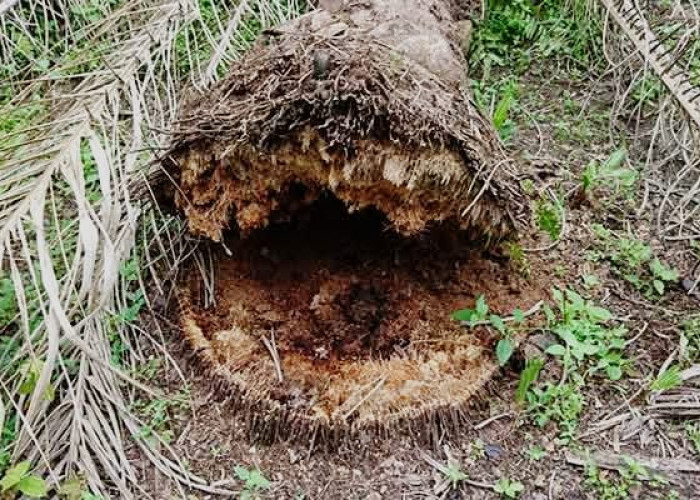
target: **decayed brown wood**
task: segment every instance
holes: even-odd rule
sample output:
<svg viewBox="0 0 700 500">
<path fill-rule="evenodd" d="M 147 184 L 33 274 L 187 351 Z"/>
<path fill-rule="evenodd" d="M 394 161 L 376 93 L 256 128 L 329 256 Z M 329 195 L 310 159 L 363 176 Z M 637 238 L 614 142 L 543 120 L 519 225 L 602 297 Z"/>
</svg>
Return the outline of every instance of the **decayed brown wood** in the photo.
<svg viewBox="0 0 700 500">
<path fill-rule="evenodd" d="M 191 231 L 218 240 L 226 227 L 237 226 L 245 233 L 268 224 L 279 216 L 311 202 L 326 190 L 353 208 L 373 206 L 383 211 L 396 230 L 410 235 L 423 230 L 432 221 L 454 220 L 460 227 L 492 242 L 513 233 L 517 220 L 526 218 L 526 206 L 499 149 L 494 130 L 472 103 L 464 86 L 466 66 L 462 52 L 469 26 L 454 19 L 452 4 L 435 0 L 375 0 L 343 2 L 336 0 L 321 3 L 322 8 L 265 33 L 254 49 L 232 67 L 227 77 L 207 93 L 191 95 L 183 109 L 166 165 L 177 184 L 173 197 L 188 219 Z M 291 184 L 304 184 L 304 196 L 290 194 Z"/>
</svg>

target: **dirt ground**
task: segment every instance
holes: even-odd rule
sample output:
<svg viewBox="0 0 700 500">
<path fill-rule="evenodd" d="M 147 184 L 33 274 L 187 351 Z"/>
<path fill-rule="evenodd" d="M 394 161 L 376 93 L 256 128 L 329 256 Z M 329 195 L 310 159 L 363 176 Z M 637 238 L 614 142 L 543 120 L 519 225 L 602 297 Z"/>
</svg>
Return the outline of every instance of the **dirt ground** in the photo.
<svg viewBox="0 0 700 500">
<path fill-rule="evenodd" d="M 225 391 L 210 379 L 173 327 L 168 342 L 190 385 L 191 409 L 172 412 L 173 447 L 195 473 L 233 491 L 243 491 L 242 482 L 233 474 L 236 466 L 258 468 L 272 484 L 259 494 L 261 498 L 358 499 L 431 498 L 499 498 L 488 487 L 504 477 L 523 482 L 522 499 L 624 498 L 606 495 L 591 485 L 584 467 L 570 463 L 571 455 L 606 452 L 639 459 L 659 457 L 688 460 L 700 467 L 699 457 L 685 435 L 683 418 L 631 418 L 648 416 L 649 381 L 679 345 L 681 320 L 700 309 L 700 296 L 687 296 L 680 282 L 671 284 L 663 298 L 650 300 L 612 272 L 609 264 L 588 258 L 596 240 L 590 226 L 597 221 L 612 229 L 631 229 L 636 236 L 649 244 L 655 255 L 676 267 L 682 279 L 690 279 L 698 257 L 684 244 L 664 244 L 655 237 L 655 209 L 663 194 L 651 183 L 643 181 L 632 200 L 603 193 L 588 203 L 568 208 L 562 240 L 555 245 L 535 227 L 521 238 L 528 264 L 539 288 L 572 287 L 609 310 L 630 329 L 625 354 L 631 362 L 619 381 L 590 376 L 582 389 L 586 402 L 576 432 L 576 439 L 564 446 L 557 439 L 557 428 L 551 422 L 540 429 L 514 401 L 513 395 L 526 357 L 539 349 L 542 332 L 536 330 L 490 384 L 469 404 L 468 413 L 471 424 L 461 433 L 429 446 L 404 433 L 382 439 L 360 437 L 331 450 L 298 442 L 263 445 L 251 440 L 246 427 L 246 415 L 234 413 Z M 524 178 L 557 191 L 569 191 L 590 159 L 604 160 L 616 146 L 611 142 L 603 112 L 611 107 L 610 89 L 584 81 L 578 85 L 552 79 L 535 71 L 528 75 L 521 106 L 528 112 L 517 114 L 518 133 L 508 147 Z M 671 471 L 662 473 L 667 482 L 656 478 L 634 482 L 628 489 L 631 498 L 700 498 L 700 473 Z M 144 483 L 155 498 L 174 498 L 180 495 L 176 487 L 142 460 Z M 451 458 L 469 478 L 452 489 L 430 459 L 446 465 Z M 183 386 L 172 371 L 159 370 L 152 382 L 177 393 Z M 345 326 L 377 322 L 381 311 L 363 310 L 348 318 Z M 562 376 L 559 361 L 549 356 L 539 380 L 557 380 Z M 592 424 L 628 412 L 632 417 L 600 431 Z M 401 342 L 392 329 L 385 343 L 371 344 L 379 353 Z M 355 356 L 354 347 L 340 341 L 336 354 L 339 358 Z M 583 276 L 596 274 L 599 286 L 584 288 Z M 315 339 L 295 339 L 309 349 L 318 349 Z M 599 478 L 620 481 L 618 472 L 604 471 Z M 536 460 L 528 450 L 541 447 L 543 457 Z M 192 489 L 190 498 L 214 498 Z M 379 293 L 371 287 L 356 292 L 370 295 Z M 294 297 L 288 286 L 280 296 Z M 283 311 L 290 305 L 282 303 L 274 306 Z M 568 107 L 561 98 L 564 93 L 569 94 Z M 386 303 L 397 299 L 393 289 Z M 501 261 L 493 265 L 509 267 L 509 263 Z"/>
</svg>

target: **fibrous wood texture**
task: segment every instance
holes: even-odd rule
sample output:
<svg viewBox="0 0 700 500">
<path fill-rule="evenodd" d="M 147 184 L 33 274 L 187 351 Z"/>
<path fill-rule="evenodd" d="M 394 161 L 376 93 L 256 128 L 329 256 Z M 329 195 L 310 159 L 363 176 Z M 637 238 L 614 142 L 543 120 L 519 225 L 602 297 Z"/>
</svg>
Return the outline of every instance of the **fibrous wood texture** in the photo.
<svg viewBox="0 0 700 500">
<path fill-rule="evenodd" d="M 335 5 L 332 11 L 321 9 L 268 32 L 253 50 L 232 67 L 227 77 L 206 94 L 193 94 L 183 109 L 166 164 L 177 184 L 174 201 L 187 217 L 191 231 L 219 241 L 225 228 L 237 226 L 245 233 L 265 225 L 316 199 L 321 191 L 329 191 L 353 209 L 374 206 L 386 214 L 395 229 L 405 234 L 416 234 L 433 221 L 453 220 L 476 236 L 495 240 L 510 234 L 525 210 L 507 163 L 502 160 L 494 131 L 470 100 L 462 84 L 466 70 L 457 35 L 459 31 L 448 6 L 435 0 L 374 0 Z M 290 200 L 289 189 L 293 183 L 301 183 L 308 189 L 303 199 Z"/>
<path fill-rule="evenodd" d="M 225 243 L 226 252 L 213 249 L 206 280 L 191 269 L 179 285 L 182 326 L 189 344 L 227 392 L 246 409 L 254 434 L 265 439 L 300 437 L 331 439 L 370 430 L 410 429 L 414 422 L 428 423 L 427 434 L 467 423 L 465 405 L 499 369 L 492 356 L 494 339 L 486 331 L 466 332 L 449 317 L 452 310 L 473 305 L 476 295 L 493 287 L 494 306 L 503 308 L 540 299 L 540 291 L 482 255 L 483 247 L 512 235 L 527 213 L 510 166 L 503 158 L 494 129 L 472 104 L 464 85 L 466 69 L 452 6 L 435 0 L 373 0 L 346 3 L 324 2 L 326 7 L 272 30 L 208 93 L 192 94 L 183 107 L 165 166 L 176 185 L 172 195 L 194 234 Z"/>
</svg>

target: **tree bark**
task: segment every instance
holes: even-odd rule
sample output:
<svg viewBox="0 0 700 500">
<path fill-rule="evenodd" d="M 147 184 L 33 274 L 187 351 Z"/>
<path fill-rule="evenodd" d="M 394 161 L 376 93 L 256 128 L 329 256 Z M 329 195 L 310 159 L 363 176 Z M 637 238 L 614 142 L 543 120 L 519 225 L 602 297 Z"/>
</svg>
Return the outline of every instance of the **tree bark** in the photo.
<svg viewBox="0 0 700 500">
<path fill-rule="evenodd" d="M 166 165 L 178 185 L 173 194 L 176 204 L 185 214 L 192 232 L 220 241 L 224 229 L 236 225 L 243 234 L 290 216 L 297 208 L 313 202 L 323 192 L 330 192 L 353 210 L 373 206 L 382 211 L 396 230 L 406 234 L 416 234 L 432 223 L 450 221 L 488 241 L 496 241 L 513 233 L 518 221 L 527 218 L 527 210 L 508 163 L 504 161 L 494 129 L 471 102 L 465 85 L 464 30 L 469 26 L 454 19 L 455 5 L 440 0 L 325 0 L 319 9 L 265 33 L 253 49 L 230 69 L 228 75 L 206 94 L 192 94 L 183 107 Z"/>
</svg>

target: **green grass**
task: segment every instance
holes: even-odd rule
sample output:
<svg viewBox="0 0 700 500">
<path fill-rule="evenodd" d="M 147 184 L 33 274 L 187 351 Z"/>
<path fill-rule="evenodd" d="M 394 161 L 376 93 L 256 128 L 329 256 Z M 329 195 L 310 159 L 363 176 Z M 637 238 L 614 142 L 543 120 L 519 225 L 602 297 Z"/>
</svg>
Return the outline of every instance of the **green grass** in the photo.
<svg viewBox="0 0 700 500">
<path fill-rule="evenodd" d="M 25 25 L 21 29 L 14 23 L 4 24 L 4 35 L 11 49 L 11 53 L 4 55 L 0 69 L 0 105 L 5 104 L 13 96 L 15 87 L 12 82 L 16 80 L 28 80 L 45 74 L 89 53 L 94 53 L 100 44 L 89 36 L 89 28 L 105 18 L 121 4 L 124 0 L 86 0 L 78 4 L 71 4 L 69 13 L 70 31 L 62 18 L 50 15 L 46 9 L 33 9 L 24 2 L 15 8 L 18 16 L 23 19 Z M 70 73 L 61 72 L 61 74 L 76 74 L 87 69 L 83 66 L 78 66 Z"/>
<path fill-rule="evenodd" d="M 590 9 L 591 3 L 586 0 L 573 0 L 565 2 L 558 0 L 545 0 L 538 2 L 527 0 L 486 0 L 486 18 L 476 25 L 471 46 L 470 61 L 475 74 L 482 78 L 488 78 L 493 68 L 508 68 L 519 73 L 524 72 L 535 58 L 564 63 L 572 63 L 582 68 L 601 66 L 603 60 L 600 44 L 602 25 L 600 14 Z"/>
</svg>

